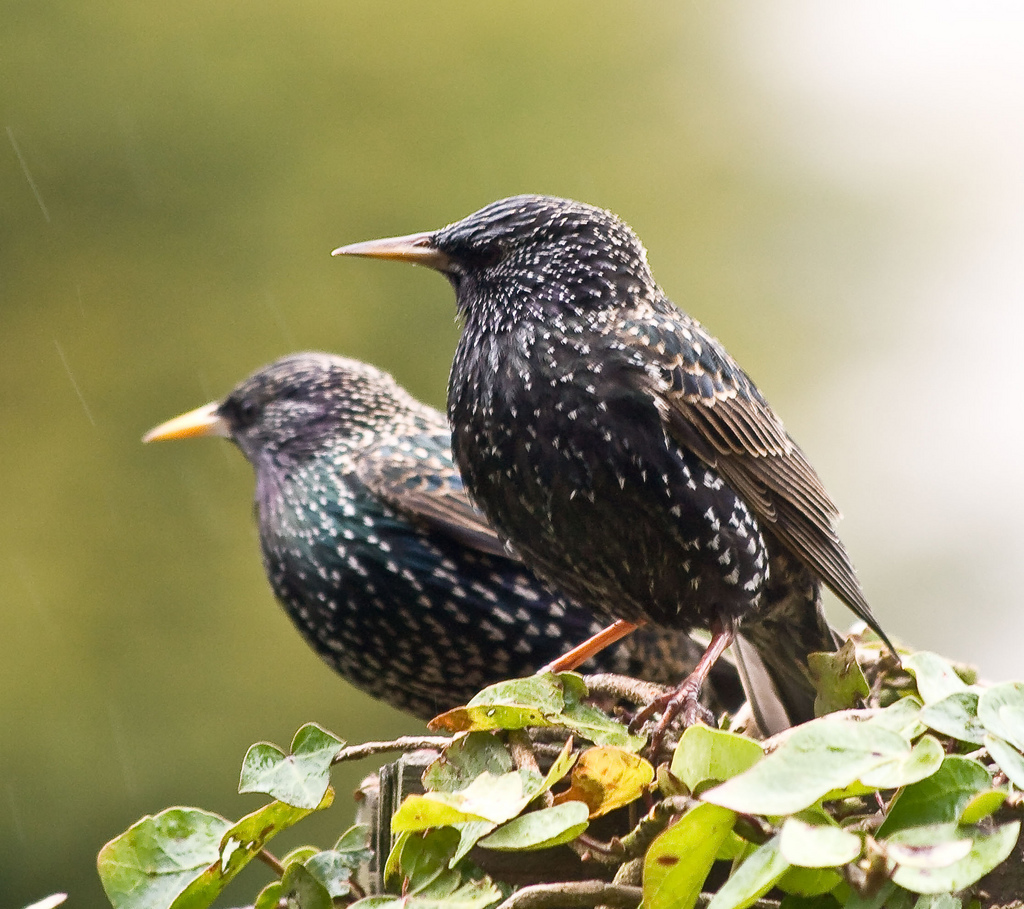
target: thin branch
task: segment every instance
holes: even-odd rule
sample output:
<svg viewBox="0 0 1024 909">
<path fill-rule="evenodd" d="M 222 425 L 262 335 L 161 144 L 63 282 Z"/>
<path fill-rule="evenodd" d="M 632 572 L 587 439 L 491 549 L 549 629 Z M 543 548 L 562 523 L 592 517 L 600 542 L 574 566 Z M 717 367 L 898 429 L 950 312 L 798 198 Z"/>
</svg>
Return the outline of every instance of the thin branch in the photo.
<svg viewBox="0 0 1024 909">
<path fill-rule="evenodd" d="M 520 889 L 499 905 L 496 909 L 584 909 L 604 905 L 620 909 L 635 909 L 641 901 L 643 891 L 638 887 L 610 884 L 601 880 L 534 885 Z"/>
<path fill-rule="evenodd" d="M 607 694 L 638 706 L 647 704 L 666 692 L 666 687 L 625 676 L 609 673 L 598 673 L 584 676 L 584 681 L 591 695 L 596 693 Z"/>
<path fill-rule="evenodd" d="M 256 857 L 265 864 L 272 869 L 279 879 L 284 873 L 285 869 L 281 861 L 266 849 L 261 849 Z"/>
<path fill-rule="evenodd" d="M 441 749 L 452 743 L 451 737 L 441 736 L 403 736 L 391 741 L 381 742 L 369 742 L 343 748 L 332 758 L 332 765 L 392 752 L 408 752 L 424 749 Z"/>
</svg>

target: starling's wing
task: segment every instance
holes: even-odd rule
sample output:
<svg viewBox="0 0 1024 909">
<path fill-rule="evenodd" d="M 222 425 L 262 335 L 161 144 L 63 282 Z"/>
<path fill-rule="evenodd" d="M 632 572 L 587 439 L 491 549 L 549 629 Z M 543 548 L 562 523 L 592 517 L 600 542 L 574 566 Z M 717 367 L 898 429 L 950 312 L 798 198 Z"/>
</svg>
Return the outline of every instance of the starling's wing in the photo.
<svg viewBox="0 0 1024 909">
<path fill-rule="evenodd" d="M 356 468 L 357 477 L 370 489 L 382 499 L 409 519 L 426 524 L 466 546 L 488 554 L 512 558 L 484 516 L 470 501 L 459 473 L 452 460 L 449 433 L 428 431 L 377 444 L 362 453 Z"/>
<path fill-rule="evenodd" d="M 641 320 L 636 327 L 636 338 L 647 347 L 647 364 L 654 353 L 657 370 L 648 369 L 640 381 L 647 385 L 672 437 L 718 471 L 742 497 L 777 538 L 813 570 L 865 622 L 888 643 L 871 612 L 847 554 L 834 528 L 840 514 L 812 467 L 753 383 L 718 343 L 696 322 L 674 312 Z"/>
</svg>

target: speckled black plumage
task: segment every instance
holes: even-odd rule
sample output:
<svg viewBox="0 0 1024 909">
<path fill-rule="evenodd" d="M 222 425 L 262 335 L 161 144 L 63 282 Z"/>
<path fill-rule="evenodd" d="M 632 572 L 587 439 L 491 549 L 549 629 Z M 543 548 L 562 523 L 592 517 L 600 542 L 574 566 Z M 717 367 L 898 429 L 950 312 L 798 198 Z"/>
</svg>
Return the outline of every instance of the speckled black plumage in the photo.
<svg viewBox="0 0 1024 909">
<path fill-rule="evenodd" d="M 835 638 L 820 612 L 820 580 L 881 635 L 835 528 L 839 513 L 810 465 L 753 383 L 712 335 L 669 301 L 652 276 L 643 246 L 628 225 L 607 211 L 561 198 L 521 196 L 499 201 L 439 231 L 345 247 L 339 252 L 420 262 L 443 272 L 454 287 L 463 328 L 451 374 L 448 401 L 456 460 L 473 498 L 532 568 L 606 619 L 618 618 L 682 628 L 739 625 L 761 655 L 796 720 L 812 715 L 813 690 L 805 663 L 809 651 L 835 648 Z"/>
<path fill-rule="evenodd" d="M 449 428 L 443 414 L 414 400 L 387 374 L 357 361 L 316 352 L 285 357 L 250 376 L 220 402 L 194 412 L 206 420 L 200 433 L 153 430 L 151 438 L 172 438 L 187 434 L 222 434 L 234 441 L 255 469 L 255 500 L 264 564 L 275 594 L 310 645 L 349 682 L 392 705 L 426 719 L 466 701 L 486 684 L 531 673 L 602 627 L 592 613 L 555 594 L 508 555 L 480 513 L 469 502 L 451 458 Z M 688 638 L 652 632 L 609 649 L 588 667 L 669 684 L 700 652 Z"/>
</svg>

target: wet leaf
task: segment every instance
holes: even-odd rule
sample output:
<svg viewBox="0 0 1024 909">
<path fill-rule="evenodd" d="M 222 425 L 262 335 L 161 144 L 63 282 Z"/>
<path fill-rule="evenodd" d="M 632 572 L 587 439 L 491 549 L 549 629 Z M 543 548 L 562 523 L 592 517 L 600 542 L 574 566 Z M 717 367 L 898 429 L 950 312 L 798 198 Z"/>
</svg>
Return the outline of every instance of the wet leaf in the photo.
<svg viewBox="0 0 1024 909">
<path fill-rule="evenodd" d="M 682 818 L 659 835 L 651 844 L 644 859 L 643 882 L 643 909 L 693 909 L 718 851 L 735 822 L 736 816 L 732 811 L 710 804 L 699 804 L 686 813 Z"/>
<path fill-rule="evenodd" d="M 984 832 L 976 828 L 966 828 L 943 824 L 941 829 L 923 828 L 903 830 L 889 839 L 905 845 L 916 842 L 927 843 L 930 837 L 948 836 L 949 841 L 966 840 L 969 844 L 969 852 L 962 858 L 942 867 L 916 867 L 906 863 L 898 865 L 892 877 L 893 881 L 900 886 L 917 893 L 939 893 L 960 891 L 970 886 L 1006 859 L 1012 851 L 1020 831 L 1020 822 L 1014 821 Z"/>
<path fill-rule="evenodd" d="M 345 743 L 315 724 L 307 724 L 296 733 L 291 748 L 292 753 L 286 756 L 280 749 L 269 743 L 257 743 L 250 747 L 243 761 L 239 787 L 239 793 L 262 793 L 298 808 L 312 809 L 319 805 L 328 788 L 331 761 Z"/>
<path fill-rule="evenodd" d="M 919 694 L 926 705 L 938 702 L 950 695 L 967 691 L 969 687 L 959 676 L 949 662 L 935 653 L 924 651 L 919 651 L 903 658 L 903 667 L 915 677 Z"/>
<path fill-rule="evenodd" d="M 992 758 L 1014 786 L 1019 789 L 1024 790 L 1024 756 L 1014 747 L 1000 738 L 987 734 L 984 739 L 984 744 Z"/>
<path fill-rule="evenodd" d="M 708 909 L 741 909 L 750 905 L 770 890 L 791 867 L 781 854 L 780 847 L 780 836 L 776 835 L 752 852 L 733 872 L 711 900 Z"/>
<path fill-rule="evenodd" d="M 685 729 L 673 756 L 669 771 L 684 784 L 689 792 L 699 794 L 708 784 L 723 782 L 749 769 L 763 757 L 763 751 L 758 743 L 744 736 L 698 724 Z"/>
<path fill-rule="evenodd" d="M 947 754 L 938 770 L 929 777 L 906 787 L 895 799 L 885 820 L 877 832 L 881 838 L 903 829 L 958 821 L 967 806 L 975 796 L 991 788 L 991 779 L 984 767 L 971 759 Z"/>
<path fill-rule="evenodd" d="M 595 747 L 582 752 L 572 771 L 570 789 L 557 795 L 554 803 L 558 805 L 572 801 L 585 804 L 591 818 L 597 817 L 630 803 L 638 799 L 654 779 L 654 770 L 651 764 L 641 757 L 621 749 L 608 747 Z"/>
<path fill-rule="evenodd" d="M 776 815 L 791 814 L 809 807 L 834 790 L 841 790 L 879 766 L 901 760 L 911 752 L 910 745 L 900 736 L 882 727 L 866 723 L 824 718 L 798 726 L 777 750 L 745 772 L 704 793 L 704 800 L 745 813 Z"/>
<path fill-rule="evenodd" d="M 977 712 L 978 718 L 988 732 L 1005 740 L 1019 749 L 1024 749 L 1024 682 L 1005 682 L 984 690 L 979 698 Z"/>
<path fill-rule="evenodd" d="M 98 870 L 106 894 L 115 909 L 165 909 L 210 865 L 219 861 L 221 838 L 233 825 L 223 817 L 194 808 L 176 808 L 168 808 L 156 815 L 143 817 L 122 834 L 106 844 L 99 853 Z"/>
<path fill-rule="evenodd" d="M 940 733 L 962 741 L 980 744 L 984 738 L 985 730 L 977 716 L 979 697 L 974 691 L 962 691 L 950 695 L 943 699 L 926 705 L 920 713 L 920 720 L 932 729 Z"/>
<path fill-rule="evenodd" d="M 817 691 L 814 707 L 816 715 L 821 716 L 841 710 L 856 707 L 868 696 L 870 689 L 856 658 L 856 642 L 850 638 L 836 653 L 812 653 L 809 658 L 809 666 Z"/>
<path fill-rule="evenodd" d="M 812 823 L 792 815 L 784 821 L 780 835 L 780 852 L 789 864 L 806 868 L 830 868 L 846 864 L 855 860 L 861 854 L 863 843 L 861 837 L 842 829 L 833 823 Z"/>
<path fill-rule="evenodd" d="M 478 842 L 481 847 L 503 851 L 526 851 L 547 848 L 571 841 L 588 827 L 588 809 L 584 803 L 575 800 L 517 816 Z"/>
</svg>

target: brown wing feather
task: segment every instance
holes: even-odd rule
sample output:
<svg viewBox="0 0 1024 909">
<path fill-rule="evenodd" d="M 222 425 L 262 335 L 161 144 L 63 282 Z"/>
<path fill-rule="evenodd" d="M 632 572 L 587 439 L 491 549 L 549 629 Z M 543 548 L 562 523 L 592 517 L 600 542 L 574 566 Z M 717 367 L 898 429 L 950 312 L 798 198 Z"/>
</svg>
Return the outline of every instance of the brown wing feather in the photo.
<svg viewBox="0 0 1024 909">
<path fill-rule="evenodd" d="M 645 327 L 644 335 L 647 346 L 666 351 L 660 378 L 647 371 L 644 379 L 672 437 L 718 471 L 756 513 L 770 533 L 802 560 L 863 620 L 888 643 L 868 605 L 847 554 L 834 528 L 840 513 L 808 461 L 754 385 L 717 342 L 693 321 L 659 320 Z M 668 353 L 679 347 L 663 338 L 666 331 L 679 331 L 682 324 L 702 354 L 696 359 L 690 350 L 681 354 Z"/>
<path fill-rule="evenodd" d="M 483 553 L 509 558 L 513 558 L 481 512 L 472 504 L 446 448 L 439 455 L 434 444 L 435 456 L 425 459 L 407 450 L 389 445 L 369 450 L 359 461 L 356 468 L 357 477 L 370 489 L 391 506 L 408 518 L 424 523 L 464 545 Z"/>
</svg>

